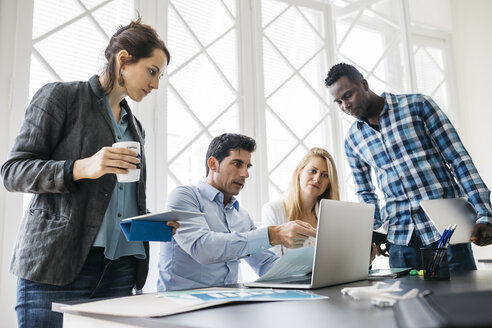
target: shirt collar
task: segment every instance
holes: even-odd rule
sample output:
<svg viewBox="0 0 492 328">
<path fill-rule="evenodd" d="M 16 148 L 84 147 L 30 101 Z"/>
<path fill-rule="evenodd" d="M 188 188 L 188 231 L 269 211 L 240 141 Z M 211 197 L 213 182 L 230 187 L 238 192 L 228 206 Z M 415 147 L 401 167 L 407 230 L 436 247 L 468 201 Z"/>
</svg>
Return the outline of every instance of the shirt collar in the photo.
<svg viewBox="0 0 492 328">
<path fill-rule="evenodd" d="M 119 124 L 121 122 L 126 123 L 127 120 L 128 122 L 128 116 L 127 118 L 128 113 L 127 108 L 126 110 L 125 106 L 120 106 L 121 110 L 120 117 L 120 122 L 116 122 L 116 119 L 114 123 Z M 108 110 L 109 115 L 115 119 L 112 112 L 107 95 L 105 95 L 104 98 L 105 103 Z"/>
<path fill-rule="evenodd" d="M 221 191 L 220 191 L 206 182 L 204 181 L 199 181 L 197 186 L 200 192 L 211 202 L 213 202 L 217 200 L 221 202 L 223 205 L 224 195 Z M 237 210 L 239 210 L 239 203 L 237 199 L 233 196 L 229 202 L 225 207 L 228 208 L 233 207 Z"/>
<path fill-rule="evenodd" d="M 392 103 L 391 98 L 391 94 L 386 94 L 388 93 L 384 92 L 380 95 L 385 99 L 385 103 L 383 109 L 380 114 L 379 116 L 381 117 L 381 116 L 385 115 L 389 108 L 391 103 Z M 363 125 L 365 124 L 369 124 L 368 122 L 363 119 L 357 119 L 356 122 L 358 130 L 362 129 Z"/>
<path fill-rule="evenodd" d="M 92 90 L 97 97 L 101 99 L 104 98 L 105 94 L 105 93 L 104 89 L 100 83 L 98 75 L 93 75 L 89 80 L 89 85 L 90 85 Z"/>
<path fill-rule="evenodd" d="M 103 100 L 106 95 L 104 89 L 100 83 L 98 75 L 94 75 L 88 81 L 91 88 L 95 95 L 101 100 Z M 131 113 L 131 111 L 127 102 L 124 98 L 120 103 L 121 108 L 125 111 L 125 114 L 130 113 Z"/>
<path fill-rule="evenodd" d="M 124 122 L 124 121 L 128 119 L 127 116 L 127 109 L 126 111 L 125 106 L 121 106 L 120 108 L 121 108 L 120 120 Z"/>
</svg>

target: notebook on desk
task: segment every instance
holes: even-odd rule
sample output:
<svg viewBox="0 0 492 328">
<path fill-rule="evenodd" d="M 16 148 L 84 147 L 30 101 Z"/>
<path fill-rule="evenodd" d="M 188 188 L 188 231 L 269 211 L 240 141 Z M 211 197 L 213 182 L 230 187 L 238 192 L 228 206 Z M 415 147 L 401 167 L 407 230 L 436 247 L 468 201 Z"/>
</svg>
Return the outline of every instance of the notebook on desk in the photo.
<svg viewBox="0 0 492 328">
<path fill-rule="evenodd" d="M 322 199 L 320 203 L 317 232 L 311 275 L 284 277 L 280 279 L 263 280 L 243 284 L 249 287 L 290 288 L 301 289 L 311 289 L 366 279 L 368 275 L 374 214 L 374 206 L 370 204 L 348 202 Z"/>
</svg>

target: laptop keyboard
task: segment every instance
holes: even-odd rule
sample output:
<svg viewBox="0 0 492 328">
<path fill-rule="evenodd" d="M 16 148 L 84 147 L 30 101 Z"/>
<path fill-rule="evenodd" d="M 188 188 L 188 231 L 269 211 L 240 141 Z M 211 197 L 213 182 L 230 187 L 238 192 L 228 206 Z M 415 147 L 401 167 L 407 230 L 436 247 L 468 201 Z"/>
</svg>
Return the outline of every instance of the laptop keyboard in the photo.
<svg viewBox="0 0 492 328">
<path fill-rule="evenodd" d="M 307 279 L 297 280 L 293 280 L 286 282 L 282 282 L 280 283 L 291 284 L 303 284 L 307 285 L 311 284 L 311 279 L 309 278 Z"/>
<path fill-rule="evenodd" d="M 298 276 L 296 277 L 290 277 L 282 279 L 275 280 L 275 283 L 284 284 L 310 284 L 311 282 L 311 276 L 304 276 L 300 277 Z"/>
</svg>

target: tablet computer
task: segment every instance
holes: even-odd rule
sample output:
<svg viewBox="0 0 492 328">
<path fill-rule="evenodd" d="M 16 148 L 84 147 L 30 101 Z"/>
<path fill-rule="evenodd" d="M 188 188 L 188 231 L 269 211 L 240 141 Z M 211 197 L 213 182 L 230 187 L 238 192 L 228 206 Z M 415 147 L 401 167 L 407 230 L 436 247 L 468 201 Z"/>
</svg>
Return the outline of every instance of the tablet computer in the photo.
<svg viewBox="0 0 492 328">
<path fill-rule="evenodd" d="M 197 217 L 204 216 L 206 213 L 189 211 L 170 209 L 172 210 L 167 210 L 159 212 L 149 213 L 144 215 L 136 216 L 124 219 L 121 221 L 124 222 L 133 220 L 156 221 L 175 221 L 184 220 Z"/>
<path fill-rule="evenodd" d="M 464 198 L 452 198 L 448 199 L 440 199 L 424 200 L 420 201 L 420 204 L 426 214 L 434 224 L 440 234 L 449 226 L 456 224 L 457 226 L 450 240 L 450 244 L 469 243 L 474 225 L 475 225 L 477 218 L 476 212 L 470 203 Z"/>
</svg>

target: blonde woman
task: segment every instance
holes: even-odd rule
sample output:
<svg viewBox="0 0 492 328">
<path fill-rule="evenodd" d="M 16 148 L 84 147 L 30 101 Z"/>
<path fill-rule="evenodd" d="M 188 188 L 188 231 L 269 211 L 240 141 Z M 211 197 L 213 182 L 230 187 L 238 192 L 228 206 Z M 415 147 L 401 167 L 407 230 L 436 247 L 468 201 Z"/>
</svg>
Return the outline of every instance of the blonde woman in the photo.
<svg viewBox="0 0 492 328">
<path fill-rule="evenodd" d="M 339 188 L 337 172 L 333 158 L 325 149 L 319 148 L 312 148 L 308 152 L 301 160 L 294 171 L 289 188 L 284 198 L 276 201 L 270 202 L 264 205 L 262 211 L 262 226 L 279 225 L 289 221 L 301 220 L 308 223 L 315 228 L 317 227 L 317 220 L 319 201 L 322 199 L 332 199 L 339 200 Z M 284 246 L 278 245 L 271 249 L 279 256 L 282 256 L 286 250 Z M 302 244 L 297 246 L 314 246 L 314 238 L 310 238 Z"/>
</svg>

